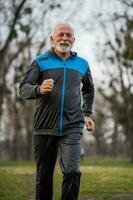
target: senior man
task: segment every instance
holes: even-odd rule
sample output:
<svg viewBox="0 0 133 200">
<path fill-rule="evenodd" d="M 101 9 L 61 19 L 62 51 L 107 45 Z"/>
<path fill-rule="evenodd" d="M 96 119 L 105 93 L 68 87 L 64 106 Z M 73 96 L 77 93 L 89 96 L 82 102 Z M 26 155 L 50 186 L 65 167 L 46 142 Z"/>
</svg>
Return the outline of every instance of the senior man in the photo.
<svg viewBox="0 0 133 200">
<path fill-rule="evenodd" d="M 34 119 L 34 151 L 36 166 L 36 200 L 52 200 L 53 196 L 53 174 L 55 166 L 58 150 L 60 151 L 60 166 L 63 176 L 61 196 L 61 200 L 77 200 L 80 186 L 80 166 L 81 144 L 81 139 L 83 132 L 83 127 L 85 123 L 88 130 L 94 130 L 95 125 L 92 119 L 92 107 L 94 96 L 94 86 L 88 62 L 84 59 L 80 57 L 76 53 L 71 50 L 74 42 L 75 41 L 74 32 L 71 26 L 65 23 L 61 23 L 56 25 L 50 37 L 52 48 L 43 54 L 38 56 L 32 63 L 25 74 L 19 88 L 20 96 L 25 99 L 36 99 L 36 109 Z M 83 97 L 83 104 L 81 109 L 81 93 Z M 82 91 L 80 91 L 80 87 L 82 82 Z"/>
</svg>

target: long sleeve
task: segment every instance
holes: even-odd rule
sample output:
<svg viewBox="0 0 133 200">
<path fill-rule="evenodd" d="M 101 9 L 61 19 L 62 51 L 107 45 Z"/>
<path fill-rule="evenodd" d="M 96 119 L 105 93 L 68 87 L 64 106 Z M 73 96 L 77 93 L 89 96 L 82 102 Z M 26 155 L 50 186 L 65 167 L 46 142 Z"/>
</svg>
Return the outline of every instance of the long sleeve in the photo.
<svg viewBox="0 0 133 200">
<path fill-rule="evenodd" d="M 82 80 L 83 85 L 82 88 L 83 104 L 83 112 L 84 116 L 88 116 L 92 115 L 92 109 L 94 97 L 94 85 L 93 80 L 92 78 L 90 69 L 88 67 L 88 69 L 85 74 Z"/>
<path fill-rule="evenodd" d="M 36 62 L 33 62 L 28 69 L 25 74 L 22 81 L 20 83 L 19 90 L 19 94 L 21 98 L 26 99 L 35 99 L 41 96 L 39 88 L 40 87 L 38 83 L 39 75 L 39 68 Z"/>
</svg>

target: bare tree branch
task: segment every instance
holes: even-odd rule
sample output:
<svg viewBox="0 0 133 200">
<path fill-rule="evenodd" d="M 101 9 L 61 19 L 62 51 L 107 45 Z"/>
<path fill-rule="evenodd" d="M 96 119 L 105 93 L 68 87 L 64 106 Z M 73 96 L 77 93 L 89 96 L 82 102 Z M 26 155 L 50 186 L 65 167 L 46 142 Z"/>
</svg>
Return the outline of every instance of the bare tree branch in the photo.
<svg viewBox="0 0 133 200">
<path fill-rule="evenodd" d="M 131 0 L 116 0 L 119 2 L 123 4 L 124 5 L 125 5 L 129 7 L 133 7 L 133 1 Z"/>
<path fill-rule="evenodd" d="M 2 57 L 3 56 L 8 48 L 10 41 L 11 43 L 12 37 L 16 23 L 19 17 L 21 11 L 23 7 L 25 2 L 26 2 L 26 0 L 22 0 L 18 7 L 17 8 L 17 9 L 14 15 L 14 18 L 11 29 L 10 30 L 9 34 L 5 43 L 5 44 L 2 49 L 0 53 L 1 53 Z"/>
</svg>

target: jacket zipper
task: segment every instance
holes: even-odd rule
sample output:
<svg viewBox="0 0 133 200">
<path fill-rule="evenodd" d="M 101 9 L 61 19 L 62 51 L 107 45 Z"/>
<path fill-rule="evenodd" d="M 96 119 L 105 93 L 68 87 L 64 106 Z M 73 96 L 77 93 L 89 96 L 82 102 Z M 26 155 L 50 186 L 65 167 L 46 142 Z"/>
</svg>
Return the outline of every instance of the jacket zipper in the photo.
<svg viewBox="0 0 133 200">
<path fill-rule="evenodd" d="M 62 95 L 61 98 L 62 96 L 61 101 L 61 107 L 60 120 L 60 135 L 63 135 L 63 117 L 64 103 L 65 91 L 66 77 L 66 64 L 64 61 L 64 68 L 63 81 L 62 91 Z"/>
</svg>

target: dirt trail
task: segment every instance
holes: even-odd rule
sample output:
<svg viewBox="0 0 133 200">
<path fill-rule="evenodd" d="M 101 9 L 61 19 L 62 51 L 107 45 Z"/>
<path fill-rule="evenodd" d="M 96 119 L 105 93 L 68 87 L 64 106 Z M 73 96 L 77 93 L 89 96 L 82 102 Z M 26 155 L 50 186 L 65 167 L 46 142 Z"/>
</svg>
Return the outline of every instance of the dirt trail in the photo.
<svg viewBox="0 0 133 200">
<path fill-rule="evenodd" d="M 133 193 L 126 193 L 124 194 L 118 194 L 111 197 L 106 198 L 102 199 L 91 197 L 88 196 L 82 197 L 78 200 L 133 200 Z"/>
<path fill-rule="evenodd" d="M 27 175 L 27 180 L 29 187 L 28 188 L 28 192 L 29 196 L 27 200 L 35 200 L 35 183 L 33 179 L 32 175 L 27 174 L 29 175 Z"/>
<path fill-rule="evenodd" d="M 97 199 L 93 197 L 89 197 L 85 196 L 87 197 L 80 197 L 79 200 L 99 200 L 101 199 Z"/>
<path fill-rule="evenodd" d="M 133 200 L 133 193 L 127 193 L 125 194 L 121 194 L 115 195 L 112 197 L 104 200 Z"/>
</svg>

